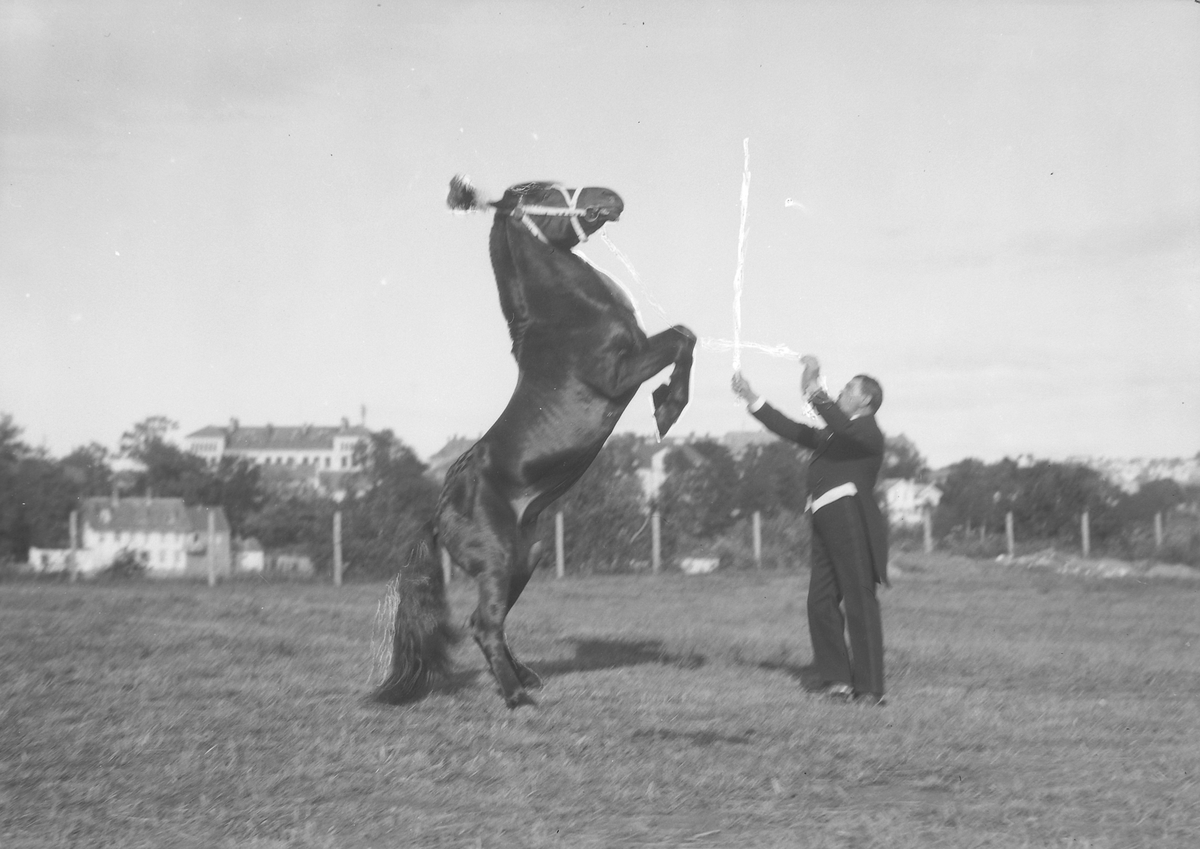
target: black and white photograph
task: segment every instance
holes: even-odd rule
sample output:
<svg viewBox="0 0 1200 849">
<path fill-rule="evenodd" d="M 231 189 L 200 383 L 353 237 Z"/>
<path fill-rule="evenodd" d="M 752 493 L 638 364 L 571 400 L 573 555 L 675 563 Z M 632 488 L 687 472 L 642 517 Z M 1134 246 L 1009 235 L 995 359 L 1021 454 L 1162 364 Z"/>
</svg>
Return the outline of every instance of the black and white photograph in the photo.
<svg viewBox="0 0 1200 849">
<path fill-rule="evenodd" d="M 293 0 L 0 0 L 0 845 L 8 849 L 250 849 L 748 847 L 1112 849 L 1196 846 L 1200 828 L 1200 0 Z"/>
</svg>

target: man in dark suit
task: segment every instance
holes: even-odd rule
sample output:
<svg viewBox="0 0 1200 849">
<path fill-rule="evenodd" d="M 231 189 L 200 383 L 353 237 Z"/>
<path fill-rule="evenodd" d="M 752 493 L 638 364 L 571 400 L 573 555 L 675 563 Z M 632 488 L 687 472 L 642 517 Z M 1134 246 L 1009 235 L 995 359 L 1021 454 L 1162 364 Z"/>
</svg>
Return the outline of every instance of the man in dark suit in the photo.
<svg viewBox="0 0 1200 849">
<path fill-rule="evenodd" d="M 820 430 L 791 420 L 758 397 L 740 372 L 733 375 L 733 391 L 747 402 L 749 411 L 773 433 L 813 450 L 807 475 L 812 521 L 812 561 L 807 607 L 816 670 L 822 678 L 826 695 L 880 706 L 884 701 L 883 634 L 875 584 L 887 582 L 887 524 L 875 500 L 874 490 L 884 453 L 884 438 L 874 418 L 882 400 L 882 389 L 875 379 L 862 374 L 852 378 L 834 402 L 822 389 L 817 358 L 805 356 L 801 390 L 827 425 Z M 844 635 L 849 630 L 849 651 Z"/>
</svg>

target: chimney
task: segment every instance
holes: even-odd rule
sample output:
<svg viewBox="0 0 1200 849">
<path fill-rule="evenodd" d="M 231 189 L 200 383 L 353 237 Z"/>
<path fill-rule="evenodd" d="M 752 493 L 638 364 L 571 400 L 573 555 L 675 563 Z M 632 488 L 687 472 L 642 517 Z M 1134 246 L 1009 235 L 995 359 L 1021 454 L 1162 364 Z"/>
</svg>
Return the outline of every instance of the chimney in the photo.
<svg viewBox="0 0 1200 849">
<path fill-rule="evenodd" d="M 345 430 L 349 429 L 349 421 L 347 417 L 342 417 L 341 422 L 341 430 Z"/>
<path fill-rule="evenodd" d="M 232 433 L 236 432 L 239 428 L 239 420 L 235 417 L 231 417 L 229 421 L 229 425 L 228 430 Z"/>
</svg>

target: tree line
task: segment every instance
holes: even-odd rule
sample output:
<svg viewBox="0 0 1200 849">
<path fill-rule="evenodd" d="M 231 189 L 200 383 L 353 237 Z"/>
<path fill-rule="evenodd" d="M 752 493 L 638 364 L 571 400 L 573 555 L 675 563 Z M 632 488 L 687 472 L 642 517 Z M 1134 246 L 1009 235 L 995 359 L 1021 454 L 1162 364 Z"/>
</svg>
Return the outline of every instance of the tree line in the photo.
<svg viewBox="0 0 1200 849">
<path fill-rule="evenodd" d="M 1001 553 L 1007 515 L 1011 514 L 1019 535 L 1038 544 L 1078 548 L 1082 532 L 1081 517 L 1086 511 L 1091 541 L 1101 553 L 1128 559 L 1157 559 L 1200 565 L 1200 485 L 1185 486 L 1170 478 L 1144 481 L 1134 493 L 1126 492 L 1095 469 L 1083 464 L 1042 461 L 1022 462 L 1007 458 L 989 465 L 971 458 L 950 466 L 941 480 L 942 500 L 933 517 L 934 535 L 946 544 L 970 554 L 993 556 Z M 1155 538 L 1154 517 L 1167 520 L 1161 547 Z"/>
<path fill-rule="evenodd" d="M 265 549 L 308 555 L 320 571 L 331 570 L 333 515 L 342 513 L 342 550 L 346 579 L 390 577 L 408 556 L 415 533 L 433 514 L 440 487 L 416 453 L 390 430 L 372 432 L 355 457 L 359 471 L 346 481 L 344 500 L 307 486 L 265 479 L 263 466 L 228 456 L 213 466 L 169 441 L 178 425 L 166 416 L 151 416 L 123 432 L 116 455 L 94 442 L 59 458 L 25 443 L 13 418 L 0 413 L 0 561 L 23 562 L 30 547 L 61 548 L 69 544 L 69 516 L 85 497 L 118 494 L 123 497 L 181 497 L 187 504 L 223 507 L 235 538 L 256 538 Z M 662 483 L 649 504 L 642 474 L 651 455 L 663 447 L 644 437 L 620 433 L 610 438 L 582 479 L 544 514 L 540 532 L 553 552 L 553 513 L 561 511 L 566 521 L 565 559 L 572 572 L 622 572 L 650 565 L 651 507 L 660 517 L 662 556 L 667 563 L 686 556 L 717 557 L 727 569 L 752 565 L 751 524 L 756 513 L 762 525 L 762 565 L 783 568 L 807 562 L 808 526 L 803 520 L 808 450 L 780 440 L 751 445 L 737 453 L 711 437 L 668 443 Z M 1200 493 L 1169 481 L 1154 481 L 1133 494 L 1124 493 L 1095 470 L 1073 464 L 963 461 L 947 469 L 939 483 L 945 494 L 933 517 L 935 535 L 943 545 L 985 555 L 1011 510 L 1024 535 L 1053 543 L 1069 542 L 1078 532 L 1080 511 L 1090 510 L 1094 542 L 1111 550 L 1134 551 L 1145 547 L 1149 516 L 1200 502 Z M 902 434 L 888 438 L 882 477 L 929 480 L 933 474 L 914 444 Z M 1200 532 L 1172 540 L 1182 562 L 1200 562 Z"/>
</svg>

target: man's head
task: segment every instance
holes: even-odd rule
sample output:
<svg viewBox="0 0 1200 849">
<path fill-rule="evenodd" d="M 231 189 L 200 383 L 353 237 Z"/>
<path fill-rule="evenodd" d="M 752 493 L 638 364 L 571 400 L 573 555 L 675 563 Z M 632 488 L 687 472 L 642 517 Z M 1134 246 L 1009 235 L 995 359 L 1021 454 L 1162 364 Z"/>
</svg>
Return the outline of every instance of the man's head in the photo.
<svg viewBox="0 0 1200 849">
<path fill-rule="evenodd" d="M 882 388 L 878 381 L 867 375 L 860 374 L 851 379 L 839 395 L 837 400 L 837 404 L 847 416 L 874 414 L 882 404 L 883 396 Z"/>
</svg>

